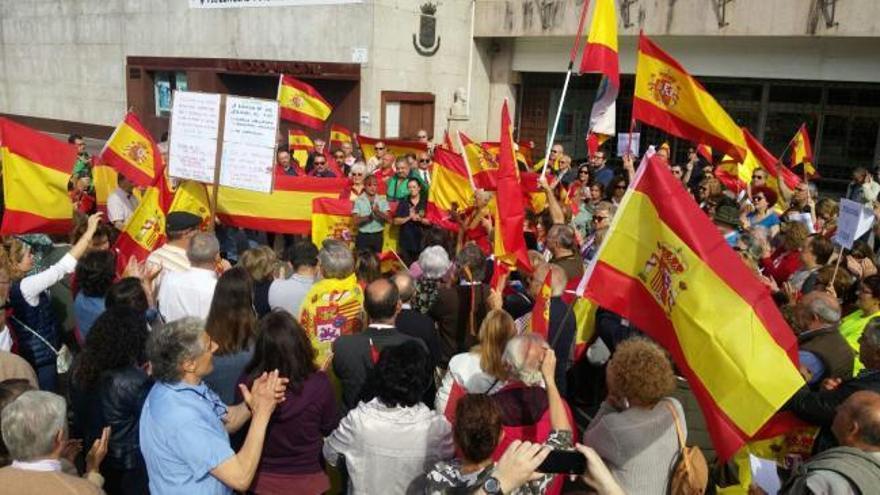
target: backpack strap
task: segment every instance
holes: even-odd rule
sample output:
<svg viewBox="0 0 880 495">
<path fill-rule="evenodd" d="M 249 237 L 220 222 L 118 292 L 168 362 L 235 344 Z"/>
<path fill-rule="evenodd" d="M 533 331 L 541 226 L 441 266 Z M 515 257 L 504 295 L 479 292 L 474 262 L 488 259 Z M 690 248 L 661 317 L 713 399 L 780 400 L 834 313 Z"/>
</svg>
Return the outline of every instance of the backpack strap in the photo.
<svg viewBox="0 0 880 495">
<path fill-rule="evenodd" d="M 676 431 L 679 443 L 679 451 L 683 452 L 686 446 L 685 442 L 685 438 L 679 418 L 674 406 L 671 402 L 667 400 L 662 400 L 664 404 L 670 412 L 672 416 Z"/>
</svg>

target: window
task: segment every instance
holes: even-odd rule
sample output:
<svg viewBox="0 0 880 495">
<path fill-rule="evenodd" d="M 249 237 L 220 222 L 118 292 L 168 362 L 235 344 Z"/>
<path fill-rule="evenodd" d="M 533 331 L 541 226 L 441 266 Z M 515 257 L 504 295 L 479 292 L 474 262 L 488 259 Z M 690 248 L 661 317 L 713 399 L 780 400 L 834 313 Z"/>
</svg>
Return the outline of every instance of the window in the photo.
<svg viewBox="0 0 880 495">
<path fill-rule="evenodd" d="M 172 95 L 174 90 L 186 91 L 188 87 L 186 72 L 157 72 L 153 73 L 154 89 L 155 113 L 156 117 L 169 117 L 171 113 Z"/>
</svg>

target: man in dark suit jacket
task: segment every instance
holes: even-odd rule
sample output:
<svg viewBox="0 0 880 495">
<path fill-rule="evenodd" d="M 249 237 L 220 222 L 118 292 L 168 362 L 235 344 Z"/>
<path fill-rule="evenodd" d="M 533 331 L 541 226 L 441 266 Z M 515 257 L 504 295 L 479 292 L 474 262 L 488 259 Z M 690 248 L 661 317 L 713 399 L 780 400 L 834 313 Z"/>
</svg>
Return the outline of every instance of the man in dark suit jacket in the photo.
<svg viewBox="0 0 880 495">
<path fill-rule="evenodd" d="M 364 386 L 380 352 L 387 347 L 393 347 L 409 340 L 420 341 L 402 333 L 395 328 L 395 319 L 401 308 L 397 287 L 386 279 L 379 279 L 369 284 L 366 289 L 364 306 L 370 322 L 369 326 L 360 333 L 340 336 L 333 344 L 333 368 L 342 385 L 343 403 L 346 411 L 356 407 L 362 396 Z"/>
<path fill-rule="evenodd" d="M 410 303 L 415 293 L 415 284 L 411 275 L 407 272 L 399 272 L 392 277 L 392 281 L 399 291 L 401 303 L 401 309 L 396 318 L 396 328 L 402 333 L 418 339 L 423 342 L 429 352 L 431 370 L 435 369 L 439 363 L 441 354 L 439 338 L 434 320 L 419 311 L 412 309 Z M 430 385 L 423 395 L 423 401 L 428 407 L 433 408 L 436 389 L 433 379 Z"/>
</svg>

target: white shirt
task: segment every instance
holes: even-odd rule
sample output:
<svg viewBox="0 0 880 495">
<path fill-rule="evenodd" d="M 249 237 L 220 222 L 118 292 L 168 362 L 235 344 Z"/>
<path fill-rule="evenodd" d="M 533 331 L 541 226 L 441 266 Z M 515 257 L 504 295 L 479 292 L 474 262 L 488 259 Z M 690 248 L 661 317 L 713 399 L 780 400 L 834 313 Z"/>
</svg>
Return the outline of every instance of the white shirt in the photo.
<svg viewBox="0 0 880 495">
<path fill-rule="evenodd" d="M 185 249 L 169 244 L 165 244 L 150 254 L 147 259 L 148 262 L 162 267 L 162 273 L 181 272 L 191 269 L 191 264 L 187 256 Z"/>
<path fill-rule="evenodd" d="M 12 337 L 8 327 L 4 323 L 2 330 L 0 330 L 0 351 L 5 351 L 7 352 L 11 350 L 13 343 Z"/>
<path fill-rule="evenodd" d="M 71 254 L 67 253 L 58 262 L 41 272 L 26 277 L 21 280 L 20 289 L 24 299 L 30 306 L 35 307 L 39 304 L 39 298 L 40 294 L 48 289 L 63 278 L 68 274 L 73 273 L 76 267 L 77 261 Z"/>
<path fill-rule="evenodd" d="M 40 459 L 42 460 L 30 461 L 20 461 L 14 460 L 11 465 L 12 468 L 20 469 L 29 471 L 46 472 L 59 472 L 63 469 L 60 460 L 56 459 Z"/>
<path fill-rule="evenodd" d="M 132 215 L 138 203 L 137 199 L 131 194 L 125 192 L 121 188 L 117 187 L 108 197 L 107 202 L 107 214 L 108 218 L 111 223 L 121 222 L 125 223 Z"/>
<path fill-rule="evenodd" d="M 206 319 L 209 311 L 217 281 L 217 274 L 212 270 L 197 268 L 193 268 L 182 272 L 172 272 L 164 275 L 157 297 L 159 311 L 167 323 L 188 316 Z"/>
<path fill-rule="evenodd" d="M 467 393 L 484 394 L 492 394 L 502 389 L 507 381 L 499 380 L 483 371 L 480 365 L 480 354 L 473 352 L 468 352 L 455 355 L 450 359 L 448 370 L 436 395 L 435 402 L 435 410 L 444 415 L 450 395 L 454 383 L 463 388 Z"/>
<path fill-rule="evenodd" d="M 425 493 L 425 471 L 437 461 L 451 459 L 454 454 L 451 426 L 443 416 L 420 403 L 412 407 L 386 407 L 377 398 L 367 403 L 361 402 L 343 418 L 336 429 L 324 442 L 323 455 L 331 465 L 337 465 L 340 455 L 344 456 L 349 476 L 349 493 L 353 495 L 389 493 Z"/>
</svg>

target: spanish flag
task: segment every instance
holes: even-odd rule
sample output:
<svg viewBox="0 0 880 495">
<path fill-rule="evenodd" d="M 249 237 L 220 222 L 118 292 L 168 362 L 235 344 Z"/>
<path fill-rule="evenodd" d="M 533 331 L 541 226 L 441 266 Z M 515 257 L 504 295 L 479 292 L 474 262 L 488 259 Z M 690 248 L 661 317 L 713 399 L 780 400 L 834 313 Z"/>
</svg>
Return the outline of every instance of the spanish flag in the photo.
<svg viewBox="0 0 880 495">
<path fill-rule="evenodd" d="M 311 86 L 291 76 L 281 74 L 277 98 L 280 106 L 280 117 L 286 120 L 304 125 L 314 129 L 321 129 L 332 111 L 331 105 Z"/>
<path fill-rule="evenodd" d="M 616 101 L 620 88 L 619 75 L 617 19 L 613 0 L 597 0 L 585 50 L 581 62 L 580 73 L 597 72 L 603 74 L 592 106 L 590 118 L 590 133 L 608 137 L 616 134 Z"/>
<path fill-rule="evenodd" d="M 444 147 L 449 151 L 455 152 L 454 144 L 453 143 L 450 136 L 448 129 L 444 131 L 444 135 L 443 142 L 440 146 Z"/>
<path fill-rule="evenodd" d="M 296 129 L 291 129 L 288 133 L 288 146 L 292 156 L 297 163 L 299 169 L 305 174 L 305 169 L 309 155 L 314 149 L 313 141 L 302 130 Z"/>
<path fill-rule="evenodd" d="M 161 203 L 161 193 L 158 187 L 149 187 L 142 196 L 138 205 L 133 214 L 119 235 L 114 246 L 126 262 L 133 256 L 140 262 L 144 261 L 150 253 L 162 245 L 165 241 L 165 230 L 166 212 Z"/>
<path fill-rule="evenodd" d="M 800 183 L 798 176 L 786 168 L 777 166 L 778 160 L 744 127 L 743 134 L 746 139 L 747 147 L 747 153 L 745 158 L 741 163 L 728 156 L 723 157 L 715 171 L 716 177 L 729 189 L 736 192 L 744 190 L 749 186 L 754 170 L 760 168 L 768 172 L 767 185 L 775 191 L 780 198 L 782 198 L 777 178 L 780 174 L 790 191 Z"/>
<path fill-rule="evenodd" d="M 352 143 L 352 133 L 349 129 L 337 124 L 332 124 L 330 129 L 329 144 L 331 149 L 336 150 L 344 143 Z"/>
<path fill-rule="evenodd" d="M 163 167 L 162 158 L 157 146 L 153 139 L 133 112 L 128 112 L 123 120 L 117 127 L 106 143 L 100 155 L 102 162 L 113 167 L 136 185 L 140 187 L 147 187 L 153 185 Z"/>
<path fill-rule="evenodd" d="M 551 285 L 552 275 L 552 270 L 548 270 L 537 295 L 531 314 L 531 331 L 540 334 L 546 341 L 549 335 L 550 317 L 550 303 L 552 295 L 552 289 Z"/>
<path fill-rule="evenodd" d="M 531 144 L 525 142 L 521 142 L 514 146 L 516 161 L 525 163 L 529 166 L 533 166 L 532 152 L 532 148 Z M 481 146 L 497 157 L 500 153 L 500 142 L 482 142 Z"/>
<path fill-rule="evenodd" d="M 583 296 L 588 279 L 588 274 L 586 273 L 579 279 L 569 280 L 566 290 L 563 294 L 562 298 L 565 303 L 570 304 L 576 323 L 576 327 L 574 357 L 574 361 L 580 360 L 584 355 L 589 346 L 595 341 L 596 335 L 596 315 L 599 308 L 597 304 Z"/>
<path fill-rule="evenodd" d="M 375 146 L 378 142 L 384 143 L 386 147 L 386 152 L 389 152 L 398 157 L 411 153 L 415 154 L 417 157 L 419 153 L 428 151 L 426 143 L 415 141 L 384 139 L 373 138 L 361 135 L 357 135 L 355 138 L 363 155 L 364 160 L 368 160 L 372 158 L 376 155 Z"/>
<path fill-rule="evenodd" d="M 432 183 L 428 191 L 426 216 L 431 222 L 443 228 L 457 232 L 459 225 L 449 219 L 449 215 L 454 206 L 461 212 L 467 207 L 473 205 L 473 190 L 469 181 L 467 169 L 461 156 L 453 152 L 440 147 L 435 147 L 433 158 L 434 162 Z"/>
<path fill-rule="evenodd" d="M 463 132 L 459 131 L 459 137 L 462 145 L 465 164 L 470 170 L 475 186 L 478 188 L 486 190 L 495 190 L 497 186 L 496 175 L 499 167 L 496 155 L 491 152 L 480 144 L 474 142 L 467 136 Z"/>
<path fill-rule="evenodd" d="M 589 268 L 584 296 L 629 320 L 669 351 L 678 368 L 688 381 L 703 412 L 714 446 L 722 459 L 728 459 L 763 427 L 804 383 L 797 366 L 797 347 L 795 337 L 776 307 L 769 292 L 726 243 L 717 229 L 701 211 L 679 181 L 673 177 L 664 161 L 652 157 L 641 169 L 622 201 L 606 238 Z"/>
<path fill-rule="evenodd" d="M 348 183 L 346 179 L 276 176 L 272 194 L 219 186 L 217 215 L 224 224 L 237 227 L 280 233 L 309 235 L 311 231 L 312 201 L 319 197 L 338 197 Z"/>
<path fill-rule="evenodd" d="M 98 211 L 106 212 L 106 207 L 108 196 L 118 187 L 118 173 L 113 167 L 100 163 L 96 163 L 92 169 L 92 175 Z"/>
<path fill-rule="evenodd" d="M 678 62 L 663 51 L 642 33 L 639 40 L 633 107 L 633 118 L 679 137 L 706 144 L 740 161 L 745 159 L 747 145 L 741 129 L 714 98 Z"/>
<path fill-rule="evenodd" d="M 515 163 L 511 120 L 506 99 L 502 108 L 500 141 L 499 168 L 497 174 L 496 211 L 494 241 L 494 253 L 497 259 L 511 266 L 515 266 L 530 273 L 532 268 L 527 255 L 527 250 L 524 237 L 525 213 L 523 202 L 523 190 L 520 182 L 519 171 Z"/>
<path fill-rule="evenodd" d="M 0 147 L 0 162 L 3 168 L 3 190 L 5 201 L 5 211 L 0 228 L 0 235 L 9 235 L 31 233 L 67 233 L 72 228 L 73 208 L 67 188 L 76 158 L 76 150 L 74 146 L 58 140 L 25 126 L 0 117 Z"/>
<path fill-rule="evenodd" d="M 312 200 L 312 211 L 311 234 L 312 242 L 317 246 L 321 246 L 325 239 L 334 239 L 342 241 L 352 247 L 356 234 L 356 227 L 352 218 L 353 202 L 347 199 L 341 199 L 329 197 L 320 197 Z"/>
<path fill-rule="evenodd" d="M 817 173 L 814 163 L 813 153 L 808 131 L 804 122 L 791 141 L 789 145 L 791 149 L 790 154 L 789 168 L 794 169 L 800 164 L 803 168 L 803 173 L 809 177 L 815 177 Z"/>
<path fill-rule="evenodd" d="M 202 222 L 200 226 L 200 230 L 205 231 L 209 230 L 211 226 L 210 204 L 206 186 L 196 181 L 186 180 L 180 184 L 174 194 L 174 196 L 169 208 L 169 212 L 179 211 L 183 211 L 191 213 L 201 218 Z"/>
<path fill-rule="evenodd" d="M 713 159 L 712 148 L 705 144 L 698 144 L 696 149 L 697 154 L 705 159 L 709 165 L 714 163 Z"/>
</svg>

